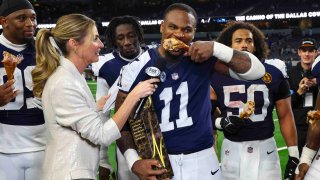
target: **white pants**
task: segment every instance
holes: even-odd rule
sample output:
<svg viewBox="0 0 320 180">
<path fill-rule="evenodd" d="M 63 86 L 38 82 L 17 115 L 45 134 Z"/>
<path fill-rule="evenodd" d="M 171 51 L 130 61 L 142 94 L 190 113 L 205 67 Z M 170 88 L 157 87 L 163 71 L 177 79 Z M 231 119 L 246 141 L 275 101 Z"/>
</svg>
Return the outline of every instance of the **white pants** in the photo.
<svg viewBox="0 0 320 180">
<path fill-rule="evenodd" d="M 38 151 L 36 152 L 19 153 L 13 154 L 6 154 L 0 153 L 0 180 L 41 180 L 42 174 L 42 165 L 44 157 L 44 151 Z"/>
<path fill-rule="evenodd" d="M 171 179 L 174 180 L 221 180 L 221 172 L 216 154 L 213 147 L 206 149 L 198 152 L 185 155 L 184 154 L 172 155 L 169 154 L 169 158 L 173 169 L 174 175 L 175 176 Z"/>
<path fill-rule="evenodd" d="M 314 158 L 314 159 L 304 179 L 307 180 L 313 180 L 320 179 L 320 153 L 318 150 L 318 152 Z"/>
<path fill-rule="evenodd" d="M 234 142 L 227 139 L 223 140 L 221 152 L 221 162 L 222 176 L 224 180 L 271 180 L 281 180 L 281 170 L 279 158 L 275 141 L 273 137 L 265 140 L 256 141 Z"/>
<path fill-rule="evenodd" d="M 125 158 L 117 146 L 116 150 L 117 158 L 117 179 L 120 180 L 139 180 L 139 178 L 133 173 L 129 170 L 129 167 Z"/>
</svg>

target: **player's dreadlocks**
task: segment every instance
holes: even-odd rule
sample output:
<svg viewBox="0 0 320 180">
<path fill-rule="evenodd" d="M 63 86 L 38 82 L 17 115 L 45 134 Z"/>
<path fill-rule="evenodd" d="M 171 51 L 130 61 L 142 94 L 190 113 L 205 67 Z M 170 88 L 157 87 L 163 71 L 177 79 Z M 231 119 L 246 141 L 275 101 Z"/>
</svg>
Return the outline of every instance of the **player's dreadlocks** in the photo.
<svg viewBox="0 0 320 180">
<path fill-rule="evenodd" d="M 142 43 L 143 41 L 143 31 L 141 26 L 139 22 L 138 23 L 138 18 L 131 16 L 126 15 L 126 16 L 113 17 L 109 24 L 106 31 L 106 35 L 108 46 L 113 48 L 117 48 L 116 43 L 115 34 L 116 34 L 115 30 L 116 31 L 117 26 L 124 24 L 131 24 L 134 28 L 138 37 L 139 43 Z"/>
<path fill-rule="evenodd" d="M 259 60 L 266 58 L 269 52 L 268 46 L 265 40 L 265 37 L 262 31 L 260 31 L 257 27 L 250 23 L 244 22 L 238 21 L 240 22 L 234 21 L 232 21 L 227 24 L 225 29 L 221 32 L 217 38 L 217 42 L 219 42 L 228 46 L 231 47 L 232 43 L 232 36 L 235 31 L 239 29 L 246 29 L 250 31 L 253 35 L 254 44 L 256 49 L 257 50 L 253 53 Z"/>
</svg>

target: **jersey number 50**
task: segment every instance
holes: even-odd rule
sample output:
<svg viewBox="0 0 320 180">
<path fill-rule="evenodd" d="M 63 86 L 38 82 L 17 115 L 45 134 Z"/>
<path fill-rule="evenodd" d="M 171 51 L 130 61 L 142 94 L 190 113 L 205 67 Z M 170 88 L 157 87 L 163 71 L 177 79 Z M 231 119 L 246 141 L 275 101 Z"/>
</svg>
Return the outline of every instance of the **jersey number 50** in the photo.
<svg viewBox="0 0 320 180">
<path fill-rule="evenodd" d="M 243 111 L 244 104 L 241 100 L 237 101 L 230 101 L 230 94 L 233 93 L 239 93 L 240 95 L 245 93 L 247 94 L 247 102 L 250 101 L 254 101 L 255 99 L 255 92 L 262 92 L 262 98 L 264 103 L 262 107 L 261 114 L 257 114 L 255 113 L 249 117 L 253 122 L 263 121 L 267 115 L 267 109 L 270 103 L 269 98 L 269 90 L 267 86 L 263 84 L 253 84 L 248 87 L 247 92 L 246 92 L 245 85 L 239 85 L 225 86 L 223 87 L 224 93 L 224 103 L 226 107 L 233 108 L 238 108 L 239 112 L 238 111 L 238 116 L 242 110 Z M 228 116 L 234 115 L 232 113 L 232 112 L 228 112 Z"/>
</svg>

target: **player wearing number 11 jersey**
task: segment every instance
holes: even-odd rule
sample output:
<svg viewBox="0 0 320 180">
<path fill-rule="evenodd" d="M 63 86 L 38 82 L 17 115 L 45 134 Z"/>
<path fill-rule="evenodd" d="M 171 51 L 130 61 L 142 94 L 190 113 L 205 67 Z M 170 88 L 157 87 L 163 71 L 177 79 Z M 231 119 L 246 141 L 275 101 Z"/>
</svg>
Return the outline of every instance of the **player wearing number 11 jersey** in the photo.
<svg viewBox="0 0 320 180">
<path fill-rule="evenodd" d="M 212 58 L 204 63 L 195 66 L 195 64 L 186 57 L 182 57 L 177 64 L 169 64 L 164 67 L 160 76 L 161 81 L 158 85 L 157 91 L 153 95 L 153 101 L 158 117 L 161 117 L 160 125 L 169 154 L 177 154 L 191 152 L 195 152 L 212 147 L 213 146 L 212 131 L 211 133 L 212 126 L 210 121 L 205 121 L 206 119 L 210 120 L 211 115 L 210 114 L 211 107 L 210 102 L 209 85 L 210 75 L 213 71 L 213 67 L 216 59 Z M 139 57 L 139 61 L 132 62 L 131 65 L 126 67 L 123 72 L 121 79 L 121 85 L 120 89 L 125 92 L 129 92 L 136 84 L 146 78 L 145 68 L 156 65 L 160 61 L 166 61 L 163 59 L 159 58 L 160 56 L 156 49 L 151 49 Z M 201 129 L 201 131 L 197 131 L 196 129 Z"/>
<path fill-rule="evenodd" d="M 124 66 L 120 75 L 119 86 L 120 91 L 117 98 L 116 104 L 116 108 L 131 89 L 142 80 L 147 78 L 145 71 L 146 67 L 156 66 L 162 71 L 160 75 L 160 82 L 156 91 L 152 96 L 153 103 L 156 112 L 167 149 L 174 174 L 173 180 L 181 179 L 186 180 L 212 180 L 221 179 L 221 173 L 217 158 L 212 147 L 213 142 L 211 116 L 210 89 L 210 78 L 212 73 L 216 70 L 218 65 L 226 72 L 231 68 L 238 72 L 239 77 L 244 74 L 249 75 L 243 78 L 261 77 L 264 73 L 264 68 L 261 69 L 262 73 L 257 75 L 255 71 L 250 71 L 251 67 L 249 62 L 256 68 L 262 67 L 257 58 L 248 53 L 236 51 L 217 42 L 203 41 L 193 42 L 188 52 L 178 49 L 166 50 L 163 46 L 164 40 L 170 38 L 176 38 L 189 46 L 195 34 L 197 16 L 194 10 L 190 6 L 180 3 L 176 3 L 168 7 L 165 11 L 164 16 L 164 20 L 160 27 L 160 31 L 162 34 L 161 45 L 156 49 L 150 49 L 139 57 L 138 60 Z M 159 162 L 144 159 L 140 161 L 137 156 L 133 157 L 134 152 L 129 150 L 134 148 L 134 144 L 130 143 L 131 138 L 129 132 L 122 132 L 122 138 L 117 142 L 120 149 L 125 155 L 133 172 L 137 174 L 140 179 L 154 178 L 163 171 L 151 169 L 154 166 L 159 166 Z"/>
</svg>

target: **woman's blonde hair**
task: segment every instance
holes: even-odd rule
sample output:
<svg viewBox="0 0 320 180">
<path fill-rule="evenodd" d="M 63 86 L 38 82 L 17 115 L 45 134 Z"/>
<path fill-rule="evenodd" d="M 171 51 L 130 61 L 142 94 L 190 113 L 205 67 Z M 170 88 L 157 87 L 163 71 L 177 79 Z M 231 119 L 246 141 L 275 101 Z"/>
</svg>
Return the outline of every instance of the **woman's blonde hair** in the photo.
<svg viewBox="0 0 320 180">
<path fill-rule="evenodd" d="M 32 72 L 33 88 L 33 92 L 36 97 L 41 98 L 43 90 L 47 80 L 60 64 L 60 56 L 66 56 L 70 53 L 66 46 L 69 39 L 73 39 L 77 41 L 81 44 L 88 33 L 92 34 L 93 27 L 95 26 L 95 22 L 90 18 L 84 15 L 80 14 L 68 14 L 70 15 L 65 15 L 59 18 L 54 28 L 50 30 L 48 29 L 42 29 L 37 33 L 36 40 L 36 66 Z M 52 42 L 50 42 L 50 37 L 52 37 L 59 49 L 55 48 Z"/>
</svg>

